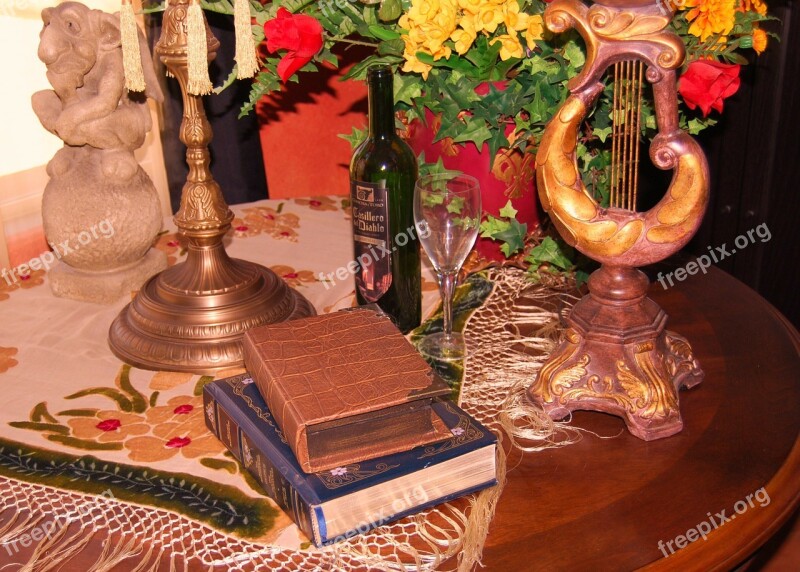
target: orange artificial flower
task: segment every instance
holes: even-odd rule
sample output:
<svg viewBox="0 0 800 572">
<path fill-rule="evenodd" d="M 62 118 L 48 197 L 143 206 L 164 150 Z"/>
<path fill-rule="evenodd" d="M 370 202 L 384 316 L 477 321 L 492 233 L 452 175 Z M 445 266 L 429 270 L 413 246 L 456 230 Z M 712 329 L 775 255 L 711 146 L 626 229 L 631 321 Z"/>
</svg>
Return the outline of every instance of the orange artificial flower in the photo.
<svg viewBox="0 0 800 572">
<path fill-rule="evenodd" d="M 761 15 L 766 15 L 767 9 L 766 3 L 762 0 L 741 0 L 741 3 L 739 4 L 738 11 L 745 12 L 753 11 Z"/>
<path fill-rule="evenodd" d="M 752 35 L 753 48 L 755 52 L 759 55 L 764 52 L 767 46 L 768 41 L 768 37 L 765 31 L 759 28 L 754 28 Z"/>
<path fill-rule="evenodd" d="M 684 10 L 689 10 L 686 17 L 690 23 L 689 32 L 704 41 L 710 36 L 717 34 L 726 35 L 732 30 L 735 22 L 735 10 L 738 0 L 686 0 L 683 6 Z"/>
</svg>

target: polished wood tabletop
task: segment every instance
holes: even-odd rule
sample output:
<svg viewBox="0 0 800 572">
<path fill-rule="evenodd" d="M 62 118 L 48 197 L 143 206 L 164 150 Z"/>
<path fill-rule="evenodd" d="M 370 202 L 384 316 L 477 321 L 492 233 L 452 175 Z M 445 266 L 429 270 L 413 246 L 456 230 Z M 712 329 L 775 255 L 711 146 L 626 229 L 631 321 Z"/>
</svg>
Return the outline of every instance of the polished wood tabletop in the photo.
<svg viewBox="0 0 800 572">
<path fill-rule="evenodd" d="M 800 340 L 797 331 L 757 293 L 722 271 L 713 268 L 705 275 L 694 275 L 666 291 L 654 280 L 649 294 L 669 315 L 667 328 L 688 338 L 706 376 L 700 385 L 679 395 L 685 429 L 674 437 L 648 442 L 629 435 L 620 419 L 602 413 L 576 412 L 571 423 L 604 436 L 618 436 L 604 440 L 587 433 L 579 443 L 541 452 L 510 455 L 508 479 L 489 532 L 482 563 L 487 571 L 560 570 L 729 570 L 744 561 L 787 521 L 800 502 Z"/>
</svg>

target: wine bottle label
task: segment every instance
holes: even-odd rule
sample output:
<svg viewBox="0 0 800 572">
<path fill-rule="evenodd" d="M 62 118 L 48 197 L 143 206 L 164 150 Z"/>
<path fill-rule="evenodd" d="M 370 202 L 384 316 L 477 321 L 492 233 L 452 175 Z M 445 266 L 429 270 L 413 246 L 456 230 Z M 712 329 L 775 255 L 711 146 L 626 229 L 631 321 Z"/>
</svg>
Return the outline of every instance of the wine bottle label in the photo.
<svg viewBox="0 0 800 572">
<path fill-rule="evenodd" d="M 392 283 L 391 264 L 391 250 L 389 215 L 387 190 L 383 184 L 358 181 L 351 181 L 351 196 L 355 259 L 356 263 L 355 282 L 362 297 L 369 302 L 377 302 L 389 289 Z"/>
</svg>

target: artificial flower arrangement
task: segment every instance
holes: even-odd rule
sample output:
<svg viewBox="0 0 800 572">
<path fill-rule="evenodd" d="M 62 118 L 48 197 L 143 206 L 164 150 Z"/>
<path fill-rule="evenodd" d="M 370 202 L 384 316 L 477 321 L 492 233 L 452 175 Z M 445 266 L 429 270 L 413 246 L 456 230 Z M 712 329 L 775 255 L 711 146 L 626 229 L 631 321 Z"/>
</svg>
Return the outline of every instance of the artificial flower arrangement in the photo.
<svg viewBox="0 0 800 572">
<path fill-rule="evenodd" d="M 331 50 L 336 44 L 370 46 L 373 54 L 349 70 L 347 78 L 364 79 L 367 67 L 378 62 L 394 66 L 398 128 L 407 129 L 412 122 L 436 122 L 435 139 L 487 151 L 494 161 L 510 153 L 534 154 L 545 125 L 567 97 L 567 81 L 578 74 L 585 61 L 583 42 L 575 30 L 557 36 L 544 29 L 542 16 L 548 2 L 541 0 L 276 0 L 266 3 L 250 0 L 254 40 L 265 45 L 249 99 L 241 113 L 252 111 L 261 97 L 325 63 L 336 65 L 337 59 Z M 667 0 L 675 11 L 670 27 L 686 44 L 686 59 L 678 83 L 681 128 L 694 135 L 715 123 L 726 99 L 738 91 L 740 66 L 747 63 L 742 50 L 765 51 L 769 38 L 761 24 L 769 18 L 764 0 Z M 578 147 L 578 162 L 586 184 L 601 202 L 608 200 L 610 152 L 606 140 L 611 133 L 612 87 L 608 86 L 588 120 Z M 484 236 L 503 241 L 503 255 L 511 256 L 524 250 L 527 227 L 516 218 L 516 211 L 509 202 L 501 212 L 492 212 L 483 225 Z M 524 253 L 535 268 L 542 262 L 569 269 L 569 260 L 559 247 L 539 241 Z M 642 135 L 649 140 L 657 131 L 653 106 L 645 101 L 641 116 Z M 234 14 L 230 0 L 200 0 L 204 9 Z M 354 142 L 362 140 L 366 133 L 357 128 L 347 138 Z"/>
</svg>

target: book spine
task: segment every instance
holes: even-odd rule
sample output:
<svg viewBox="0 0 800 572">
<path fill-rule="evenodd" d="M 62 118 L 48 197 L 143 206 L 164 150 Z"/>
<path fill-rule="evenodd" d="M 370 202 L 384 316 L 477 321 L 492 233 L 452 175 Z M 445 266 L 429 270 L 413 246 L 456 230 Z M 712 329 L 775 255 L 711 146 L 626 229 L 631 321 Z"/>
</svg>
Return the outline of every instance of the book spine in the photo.
<svg viewBox="0 0 800 572">
<path fill-rule="evenodd" d="M 255 444 L 253 440 L 235 420 L 226 407 L 224 401 L 216 398 L 206 387 L 204 391 L 204 405 L 206 425 L 258 482 L 269 496 L 291 517 L 297 525 L 317 546 L 321 546 L 320 524 L 317 520 L 314 510 L 276 466 L 268 454 Z"/>
</svg>

